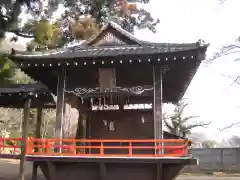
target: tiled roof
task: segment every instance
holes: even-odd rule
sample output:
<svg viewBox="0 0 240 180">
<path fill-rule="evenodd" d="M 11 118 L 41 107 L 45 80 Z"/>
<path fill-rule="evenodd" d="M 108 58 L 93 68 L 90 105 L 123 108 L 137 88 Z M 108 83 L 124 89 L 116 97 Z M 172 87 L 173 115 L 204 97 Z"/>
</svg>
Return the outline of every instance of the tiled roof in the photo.
<svg viewBox="0 0 240 180">
<path fill-rule="evenodd" d="M 197 45 L 190 44 L 189 46 L 165 44 L 160 45 L 162 46 L 125 46 L 119 47 L 121 46 L 111 47 L 93 47 L 87 48 L 75 47 L 59 50 L 58 51 L 38 52 L 17 53 L 13 56 L 16 57 L 20 57 L 25 59 L 46 58 L 50 58 L 54 59 L 57 58 L 61 58 L 66 60 L 69 59 L 78 58 L 99 57 L 119 56 L 134 55 L 146 55 L 161 54 L 179 52 L 194 50 L 196 50 L 202 48 L 206 48 L 206 46 L 201 47 L 197 47 Z"/>
<path fill-rule="evenodd" d="M 84 42 L 80 45 L 72 47 L 67 47 L 59 49 L 52 50 L 40 52 L 29 52 L 21 53 L 23 52 L 17 53 L 15 48 L 14 57 L 21 57 L 22 59 L 47 58 L 47 59 L 51 58 L 66 59 L 78 58 L 99 57 L 119 56 L 132 55 L 149 55 L 167 53 L 171 53 L 183 51 L 187 51 L 196 49 L 205 48 L 208 46 L 206 45 L 202 45 L 198 42 L 194 43 L 185 43 L 181 44 L 171 43 L 156 43 L 144 41 L 140 40 L 130 33 L 121 28 L 119 25 L 113 22 L 109 22 L 106 26 L 104 26 L 98 35 L 93 37 L 88 41 Z M 132 43 L 131 45 L 125 44 L 127 45 L 109 46 L 93 47 L 89 45 L 95 40 L 103 33 L 111 29 L 111 28 L 116 29 L 117 33 L 129 39 Z"/>
<path fill-rule="evenodd" d="M 38 84 L 12 84 L 8 86 L 0 87 L 0 94 L 9 94 L 22 93 L 39 92 L 39 93 L 48 92 L 48 88 L 42 84 L 40 83 L 36 83 Z"/>
</svg>

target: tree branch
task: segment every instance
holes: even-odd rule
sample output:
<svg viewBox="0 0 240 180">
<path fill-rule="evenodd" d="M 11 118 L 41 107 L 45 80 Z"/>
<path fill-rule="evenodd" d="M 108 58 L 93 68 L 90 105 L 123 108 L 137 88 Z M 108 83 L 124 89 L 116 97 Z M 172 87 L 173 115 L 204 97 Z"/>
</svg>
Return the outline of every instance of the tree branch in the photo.
<svg viewBox="0 0 240 180">
<path fill-rule="evenodd" d="M 192 128 L 198 127 L 202 127 L 210 125 L 212 122 L 209 122 L 207 123 L 195 124 L 187 126 L 186 129 L 187 130 L 194 129 Z"/>
<path fill-rule="evenodd" d="M 163 118 L 164 123 L 167 127 L 170 131 L 172 128 L 173 128 L 167 120 L 166 118 Z"/>
<path fill-rule="evenodd" d="M 239 76 L 236 78 L 235 79 L 231 84 L 232 85 L 236 83 L 236 84 L 240 85 L 239 79 L 240 81 L 240 76 Z"/>
<path fill-rule="evenodd" d="M 33 35 L 24 34 L 22 33 L 18 30 L 11 30 L 7 32 L 11 32 L 17 35 L 18 36 L 26 38 L 35 38 L 35 36 Z"/>
<path fill-rule="evenodd" d="M 186 117 L 181 120 L 181 124 L 185 124 L 188 120 L 198 118 L 201 116 L 189 116 L 187 117 Z"/>
<path fill-rule="evenodd" d="M 221 75 L 230 79 L 234 79 L 232 83 L 229 85 L 231 86 L 236 83 L 236 84 L 240 85 L 240 76 L 238 76 L 235 78 L 231 76 L 222 74 Z"/>
<path fill-rule="evenodd" d="M 225 128 L 217 129 L 221 132 L 231 128 L 236 126 L 240 124 L 240 122 L 235 122 L 237 123 L 233 123 L 229 125 L 224 127 Z"/>
</svg>

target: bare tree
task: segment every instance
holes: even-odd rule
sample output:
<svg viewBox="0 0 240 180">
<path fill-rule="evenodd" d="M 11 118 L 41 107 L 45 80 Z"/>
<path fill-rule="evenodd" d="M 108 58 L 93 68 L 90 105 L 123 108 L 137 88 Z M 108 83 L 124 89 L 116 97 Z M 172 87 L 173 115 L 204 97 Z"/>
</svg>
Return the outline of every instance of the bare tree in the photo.
<svg viewBox="0 0 240 180">
<path fill-rule="evenodd" d="M 190 120 L 198 118 L 200 116 L 186 116 L 184 117 L 183 113 L 185 109 L 188 105 L 188 103 L 185 103 L 182 101 L 177 104 L 176 104 L 174 109 L 174 113 L 170 115 L 164 114 L 164 119 L 163 117 L 164 123 L 165 125 L 170 132 L 177 135 L 184 136 L 185 136 L 191 133 L 191 130 L 197 127 L 204 127 L 210 124 L 211 122 L 206 123 L 202 122 L 198 122 L 192 123 L 194 122 L 189 123 Z"/>
<path fill-rule="evenodd" d="M 218 59 L 219 58 L 235 54 L 240 53 L 240 37 L 238 37 L 234 43 L 226 45 L 221 48 L 219 52 L 215 53 L 213 57 L 212 57 L 206 62 L 210 63 Z M 232 80 L 231 84 L 229 85 L 231 86 L 235 84 L 240 85 L 240 74 L 236 76 L 234 76 L 222 74 L 222 76 L 226 77 Z M 219 131 L 224 131 L 237 126 L 240 125 L 240 121 L 238 121 L 219 129 Z M 234 61 L 240 61 L 240 58 L 235 58 Z"/>
<path fill-rule="evenodd" d="M 207 63 L 210 63 L 214 61 L 219 58 L 235 54 L 240 53 L 240 35 L 233 43 L 229 44 L 226 45 L 221 48 L 219 52 L 215 53 L 212 57 L 207 60 Z M 231 85 L 235 84 L 240 85 L 240 75 L 235 76 L 231 76 L 222 74 L 223 76 L 228 78 L 232 80 L 232 83 L 229 85 Z M 240 125 L 240 121 L 236 122 L 235 122 L 222 128 L 219 128 L 220 133 L 221 132 L 229 129 Z M 223 4 L 228 0 L 219 0 L 220 3 Z M 234 61 L 240 61 L 240 58 L 235 58 Z"/>
</svg>

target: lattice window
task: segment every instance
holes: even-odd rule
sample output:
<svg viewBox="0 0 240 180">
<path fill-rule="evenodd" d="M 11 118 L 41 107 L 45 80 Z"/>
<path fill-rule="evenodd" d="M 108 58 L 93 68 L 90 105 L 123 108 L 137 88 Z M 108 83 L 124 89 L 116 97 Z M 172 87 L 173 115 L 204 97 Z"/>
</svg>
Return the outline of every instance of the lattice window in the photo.
<svg viewBox="0 0 240 180">
<path fill-rule="evenodd" d="M 125 43 L 120 39 L 111 33 L 107 33 L 107 34 L 94 44 L 94 46 L 99 46 L 114 45 L 118 45 L 127 44 Z"/>
</svg>

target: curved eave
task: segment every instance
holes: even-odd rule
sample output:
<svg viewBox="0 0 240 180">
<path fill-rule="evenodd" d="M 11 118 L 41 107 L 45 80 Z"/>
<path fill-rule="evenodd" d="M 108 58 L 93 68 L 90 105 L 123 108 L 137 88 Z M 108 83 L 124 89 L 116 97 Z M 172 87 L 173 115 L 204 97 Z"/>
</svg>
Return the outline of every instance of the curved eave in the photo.
<svg viewBox="0 0 240 180">
<path fill-rule="evenodd" d="M 6 94 L 23 93 L 44 93 L 48 92 L 48 88 L 42 84 L 41 83 L 38 83 L 34 84 L 13 84 L 6 86 L 1 86 L 0 89 L 0 95 L 2 94 Z"/>
<path fill-rule="evenodd" d="M 46 87 L 41 84 L 13 84 L 8 86 L 0 87 L 0 107 L 15 108 L 23 108 L 24 106 L 24 99 L 26 98 L 30 98 L 31 100 L 31 108 L 36 108 L 40 107 L 49 108 L 55 108 L 55 104 L 53 98 Z"/>
<path fill-rule="evenodd" d="M 26 95 L 23 94 L 25 93 L 5 93 L 0 95 L 0 107 L 11 108 L 24 108 L 24 100 Z M 30 95 L 27 97 L 31 99 L 31 103 L 30 108 L 37 108 L 41 107 L 46 108 L 55 108 L 56 106 L 50 94 L 48 93 L 44 94 L 40 94 L 40 92 L 37 97 L 35 95 Z M 29 92 L 29 94 L 30 94 L 34 92 Z"/>
<path fill-rule="evenodd" d="M 24 107 L 24 101 L 18 98 L 14 99 L 13 98 L 9 99 L 7 96 L 6 98 L 0 97 L 1 103 L 0 102 L 0 107 L 5 108 L 12 108 L 23 109 Z M 52 109 L 56 108 L 56 105 L 51 103 L 44 103 L 44 104 L 41 102 L 35 99 L 31 99 L 31 104 L 30 108 L 39 108 Z"/>
<path fill-rule="evenodd" d="M 207 49 L 209 45 L 210 44 L 206 44 L 204 49 L 201 49 L 201 52 L 200 50 L 198 54 L 197 61 L 196 60 L 195 64 L 191 69 L 191 73 L 188 77 L 188 78 L 185 82 L 181 87 L 179 92 L 178 97 L 175 98 L 170 102 L 174 103 L 178 103 L 178 101 L 182 99 L 185 94 L 185 93 L 187 90 L 192 81 L 193 78 L 197 72 L 200 66 L 202 61 L 205 60 L 205 57 Z"/>
<path fill-rule="evenodd" d="M 162 48 L 151 46 L 153 47 L 142 47 L 130 46 L 128 47 L 106 47 L 96 48 L 80 49 L 72 51 L 66 51 L 44 54 L 19 54 L 11 55 L 10 58 L 19 64 L 23 63 L 24 64 L 40 64 L 44 63 L 59 66 L 59 63 L 84 63 L 84 61 L 101 61 L 113 57 L 115 61 L 126 60 L 126 61 L 130 60 L 148 59 L 153 56 L 157 58 L 151 60 L 154 61 L 175 60 L 181 58 L 196 58 L 196 53 L 201 53 L 205 54 L 207 46 L 197 47 L 199 48 L 167 47 L 160 47 Z"/>
<path fill-rule="evenodd" d="M 195 64 L 197 65 L 193 68 L 192 67 L 191 75 L 189 75 L 187 80 L 185 82 L 180 89 L 178 96 L 172 99 L 171 102 L 172 103 L 174 104 L 179 102 L 182 99 L 186 92 L 188 88 L 192 81 L 192 80 L 196 73 L 199 67 L 200 67 L 201 61 L 199 61 Z"/>
</svg>

